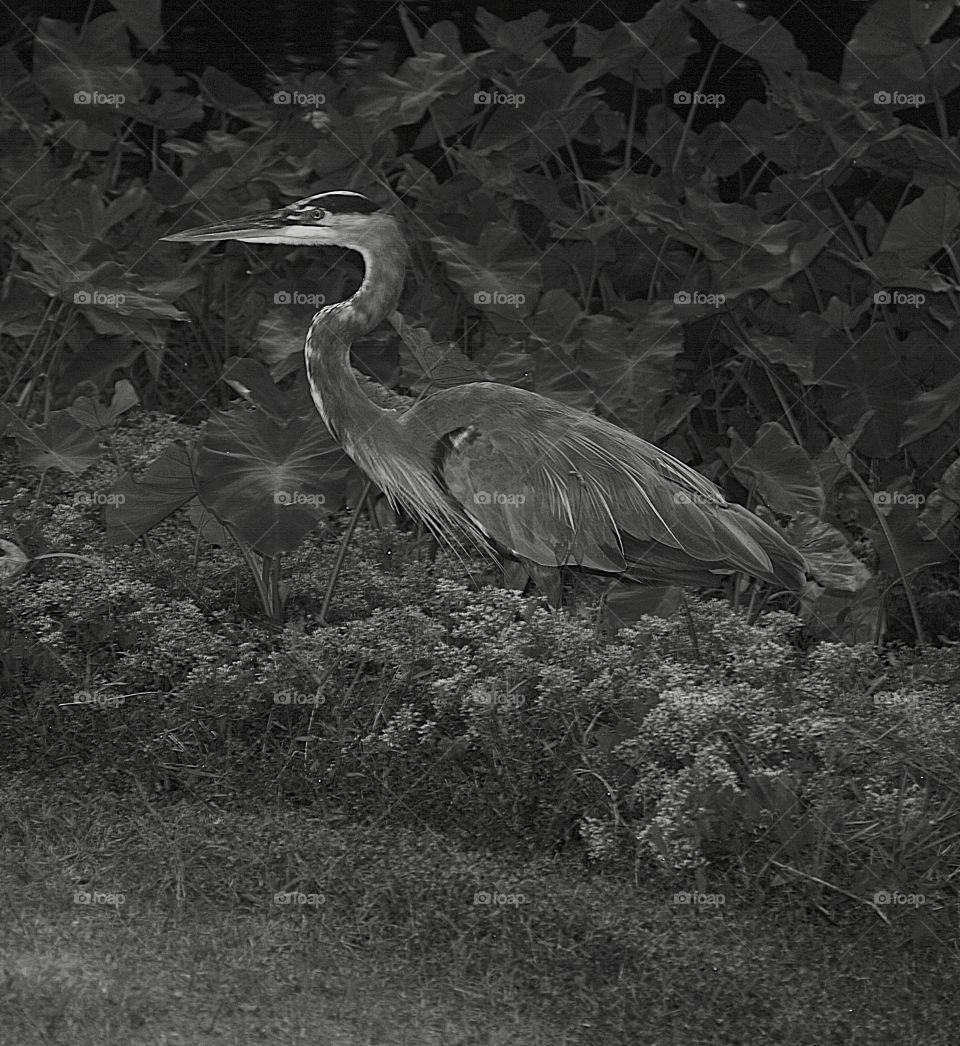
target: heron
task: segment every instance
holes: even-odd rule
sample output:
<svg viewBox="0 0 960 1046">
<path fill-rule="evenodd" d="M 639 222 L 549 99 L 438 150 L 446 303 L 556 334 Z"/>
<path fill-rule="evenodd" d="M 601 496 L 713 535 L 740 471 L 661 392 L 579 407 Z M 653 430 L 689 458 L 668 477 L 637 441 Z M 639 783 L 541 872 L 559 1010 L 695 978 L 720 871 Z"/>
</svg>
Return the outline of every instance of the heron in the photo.
<svg viewBox="0 0 960 1046">
<path fill-rule="evenodd" d="M 334 245 L 360 253 L 365 268 L 360 288 L 348 299 L 319 309 L 312 318 L 303 347 L 312 401 L 335 440 L 386 496 L 392 506 L 423 522 L 442 544 L 461 549 L 465 544 L 493 558 L 513 557 L 557 603 L 560 567 L 572 567 L 617 579 L 715 588 L 726 575 L 743 573 L 795 594 L 805 582 L 805 559 L 777 530 L 741 505 L 727 500 L 714 483 L 670 454 L 609 421 L 528 390 L 483 380 L 443 389 L 417 399 L 397 394 L 353 370 L 351 344 L 383 321 L 397 307 L 409 258 L 401 225 L 392 213 L 359 193 L 344 190 L 319 193 L 271 211 L 191 228 L 163 237 L 169 241 L 197 243 L 228 240 L 292 246 Z"/>
</svg>

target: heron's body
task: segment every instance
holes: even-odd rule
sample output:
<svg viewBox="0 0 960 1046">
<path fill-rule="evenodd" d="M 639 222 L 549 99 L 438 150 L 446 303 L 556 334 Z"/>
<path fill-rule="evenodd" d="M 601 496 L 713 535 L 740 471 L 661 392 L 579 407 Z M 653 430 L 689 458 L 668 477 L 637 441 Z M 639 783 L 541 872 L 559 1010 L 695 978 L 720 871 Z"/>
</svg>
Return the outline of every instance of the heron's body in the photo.
<svg viewBox="0 0 960 1046">
<path fill-rule="evenodd" d="M 307 373 L 314 401 L 327 426 L 349 455 L 394 502 L 424 521 L 440 538 L 458 545 L 469 541 L 486 552 L 503 551 L 537 569 L 569 565 L 639 580 L 714 585 L 720 576 L 741 571 L 796 592 L 804 582 L 804 559 L 778 532 L 743 507 L 726 501 L 712 482 L 665 452 L 615 425 L 532 392 L 484 381 L 446 389 L 417 401 L 398 398 L 395 408 L 362 388 L 350 363 L 351 342 L 380 323 L 395 307 L 402 285 L 407 252 L 397 221 L 360 195 L 342 192 L 321 194 L 266 215 L 211 225 L 169 237 L 191 241 L 234 239 L 255 242 L 338 244 L 361 252 L 366 266 L 362 285 L 351 299 L 319 310 L 311 324 L 305 342 Z"/>
</svg>

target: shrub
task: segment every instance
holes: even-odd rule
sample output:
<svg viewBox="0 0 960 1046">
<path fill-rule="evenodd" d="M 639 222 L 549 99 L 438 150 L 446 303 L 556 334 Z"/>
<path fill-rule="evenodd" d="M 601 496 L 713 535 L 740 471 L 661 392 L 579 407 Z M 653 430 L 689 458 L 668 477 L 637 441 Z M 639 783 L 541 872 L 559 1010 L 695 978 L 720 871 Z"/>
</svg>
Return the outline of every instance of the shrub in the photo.
<svg viewBox="0 0 960 1046">
<path fill-rule="evenodd" d="M 673 871 L 739 871 L 769 885 L 815 879 L 858 896 L 904 887 L 931 895 L 941 891 L 957 858 L 960 653 L 952 646 L 938 652 L 888 651 L 821 643 L 806 650 L 801 623 L 789 614 L 771 613 L 751 625 L 724 603 L 690 599 L 688 619 L 645 618 L 611 639 L 584 608 L 557 613 L 512 591 L 464 584 L 465 565 L 444 555 L 422 562 L 413 536 L 361 527 L 339 582 L 336 625 L 318 626 L 315 617 L 337 546 L 319 537 L 290 557 L 306 581 L 291 625 L 278 632 L 237 614 L 237 596 L 250 586 L 231 552 L 208 549 L 193 571 L 184 571 L 176 521 L 158 528 L 150 551 L 117 549 L 106 560 L 85 510 L 65 501 L 53 510 L 43 539 L 86 555 L 88 561 L 51 561 L 0 592 L 5 733 L 13 760 L 77 761 L 89 773 L 148 776 L 190 788 L 248 788 L 254 772 L 266 787 L 345 807 L 364 819 L 385 818 L 467 837 L 473 847 L 547 851 L 565 843 L 582 845 L 590 858 L 639 860 Z"/>
</svg>

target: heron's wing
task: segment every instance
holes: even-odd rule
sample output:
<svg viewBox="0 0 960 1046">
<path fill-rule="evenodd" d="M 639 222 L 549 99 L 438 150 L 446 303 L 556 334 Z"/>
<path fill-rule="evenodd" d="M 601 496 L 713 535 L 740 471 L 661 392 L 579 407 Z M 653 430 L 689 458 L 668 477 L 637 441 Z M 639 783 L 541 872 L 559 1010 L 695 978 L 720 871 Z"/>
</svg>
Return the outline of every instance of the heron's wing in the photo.
<svg viewBox="0 0 960 1046">
<path fill-rule="evenodd" d="M 802 561 L 774 531 L 740 506 L 729 504 L 707 479 L 650 444 L 595 417 L 500 386 L 495 399 L 474 384 L 472 408 L 465 399 L 460 416 L 475 420 L 447 434 L 437 459 L 438 476 L 470 520 L 490 538 L 515 555 L 545 566 L 572 565 L 608 572 L 636 572 L 652 577 L 681 577 L 691 581 L 717 571 L 737 569 L 769 578 L 779 574 L 766 546 L 768 537 L 782 545 L 775 558 Z"/>
</svg>

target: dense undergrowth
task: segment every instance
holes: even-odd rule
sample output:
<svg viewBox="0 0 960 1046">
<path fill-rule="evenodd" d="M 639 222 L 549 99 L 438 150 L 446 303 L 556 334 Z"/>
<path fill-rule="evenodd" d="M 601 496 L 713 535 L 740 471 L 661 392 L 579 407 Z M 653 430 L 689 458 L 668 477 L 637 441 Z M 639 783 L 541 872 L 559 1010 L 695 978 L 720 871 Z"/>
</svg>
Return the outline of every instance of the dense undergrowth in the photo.
<svg viewBox="0 0 960 1046">
<path fill-rule="evenodd" d="M 343 567 L 332 624 L 319 625 L 316 614 L 338 547 L 332 533 L 317 533 L 289 562 L 301 583 L 284 629 L 261 623 L 250 579 L 232 550 L 210 550 L 192 561 L 186 520 L 175 516 L 141 546 L 105 550 L 97 515 L 53 483 L 38 498 L 24 488 L 6 508 L 15 525 L 42 536 L 43 546 L 85 557 L 43 561 L 0 592 L 1 731 L 6 765 L 29 772 L 57 771 L 97 789 L 148 788 L 162 797 L 198 796 L 220 802 L 277 794 L 366 822 L 430 829 L 481 850 L 543 855 L 562 849 L 595 861 L 700 881 L 733 875 L 764 891 L 798 891 L 818 904 L 859 902 L 885 914 L 896 909 L 915 932 L 951 936 L 959 848 L 960 648 L 901 650 L 811 642 L 798 618 L 779 611 L 750 624 L 723 601 L 689 598 L 689 616 L 644 619 L 611 637 L 586 603 L 559 614 L 535 600 L 488 584 L 482 570 L 441 555 L 430 561 L 409 535 L 361 526 Z M 117 456 L 143 461 L 162 438 L 156 418 L 142 431 L 121 428 L 115 435 Z"/>
</svg>

